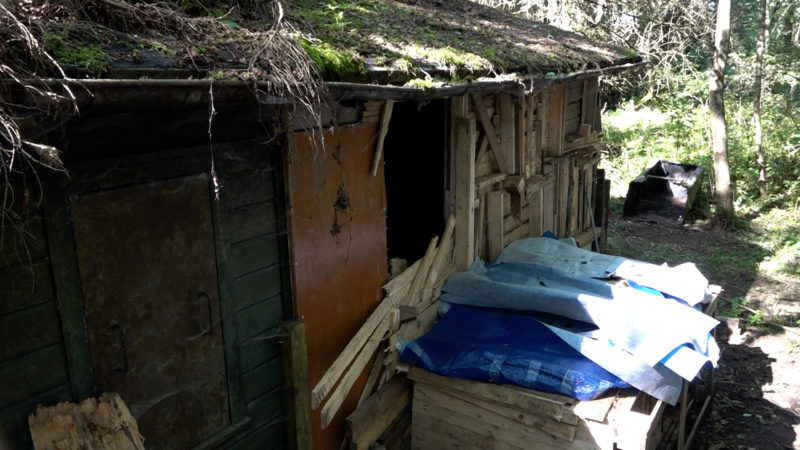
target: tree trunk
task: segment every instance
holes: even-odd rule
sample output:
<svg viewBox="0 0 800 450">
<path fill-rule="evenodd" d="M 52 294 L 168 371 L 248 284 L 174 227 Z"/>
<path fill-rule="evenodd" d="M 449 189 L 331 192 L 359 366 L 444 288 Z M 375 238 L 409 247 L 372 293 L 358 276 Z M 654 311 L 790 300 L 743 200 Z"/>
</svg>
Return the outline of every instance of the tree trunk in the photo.
<svg viewBox="0 0 800 450">
<path fill-rule="evenodd" d="M 761 105 L 762 83 L 763 59 L 768 41 L 770 21 L 770 17 L 768 0 L 759 0 L 760 15 L 759 30 L 757 38 L 754 87 L 754 105 L 753 120 L 756 161 L 759 173 L 758 176 L 759 196 L 762 200 L 766 199 L 768 194 L 767 189 L 766 172 L 765 153 L 763 147 L 763 142 L 761 118 Z"/>
<path fill-rule="evenodd" d="M 710 108 L 713 146 L 713 161 L 716 178 L 716 213 L 715 220 L 718 227 L 727 228 L 732 225 L 734 216 L 733 195 L 730 179 L 730 173 L 727 148 L 727 135 L 724 102 L 724 77 L 730 44 L 730 8 L 731 0 L 718 0 L 715 40 L 715 50 L 710 75 L 709 110 Z"/>
</svg>

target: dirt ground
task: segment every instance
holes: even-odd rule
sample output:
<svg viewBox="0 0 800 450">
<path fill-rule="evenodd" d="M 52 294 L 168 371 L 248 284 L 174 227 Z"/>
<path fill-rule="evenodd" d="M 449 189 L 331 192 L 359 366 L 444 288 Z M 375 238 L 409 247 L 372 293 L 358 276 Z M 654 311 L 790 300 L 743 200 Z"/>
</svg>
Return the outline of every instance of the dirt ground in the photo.
<svg viewBox="0 0 800 450">
<path fill-rule="evenodd" d="M 768 256 L 759 246 L 752 244 L 752 237 L 743 240 L 741 233 L 711 230 L 707 225 L 682 226 L 668 226 L 622 220 L 619 211 L 612 211 L 609 220 L 608 252 L 660 264 L 667 261 L 670 265 L 693 261 L 712 283 L 723 287 L 717 316 L 723 323 L 718 327 L 716 336 L 722 350 L 719 367 L 715 372 L 715 395 L 712 409 L 691 446 L 697 449 L 787 449 L 800 448 L 800 367 L 795 364 L 800 358 L 800 330 L 797 325 L 800 314 L 800 278 L 787 276 L 769 275 L 759 270 L 759 263 Z"/>
</svg>

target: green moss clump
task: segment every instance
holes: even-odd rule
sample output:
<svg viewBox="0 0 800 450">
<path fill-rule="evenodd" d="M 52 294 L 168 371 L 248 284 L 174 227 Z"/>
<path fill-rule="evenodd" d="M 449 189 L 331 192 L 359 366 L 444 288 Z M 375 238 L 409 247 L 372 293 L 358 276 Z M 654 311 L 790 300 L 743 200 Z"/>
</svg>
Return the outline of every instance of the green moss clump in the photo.
<svg viewBox="0 0 800 450">
<path fill-rule="evenodd" d="M 365 73 L 365 68 L 363 62 L 346 53 L 340 51 L 325 42 L 313 42 L 307 39 L 301 38 L 299 42 L 317 66 L 323 78 L 333 80 L 341 79 L 344 74 Z"/>
<path fill-rule="evenodd" d="M 58 62 L 65 64 L 71 64 L 84 67 L 92 74 L 96 76 L 102 73 L 110 65 L 110 60 L 107 54 L 99 44 L 77 43 L 70 41 L 68 27 L 57 31 L 48 31 L 44 33 L 43 37 L 46 47 L 50 53 Z"/>
</svg>

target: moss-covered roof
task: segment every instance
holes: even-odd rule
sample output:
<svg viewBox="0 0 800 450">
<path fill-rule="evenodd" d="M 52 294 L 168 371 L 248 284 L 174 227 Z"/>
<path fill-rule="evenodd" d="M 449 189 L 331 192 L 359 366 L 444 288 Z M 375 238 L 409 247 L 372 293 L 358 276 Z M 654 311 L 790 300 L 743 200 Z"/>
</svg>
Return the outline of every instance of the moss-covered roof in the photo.
<svg viewBox="0 0 800 450">
<path fill-rule="evenodd" d="M 630 50 L 605 45 L 582 36 L 466 0 L 423 0 L 406 2 L 391 0 L 294 0 L 288 14 L 300 31 L 301 43 L 320 67 L 326 79 L 367 79 L 392 82 L 424 77 L 469 78 L 512 74 L 548 76 L 639 61 L 639 57 Z"/>
<path fill-rule="evenodd" d="M 261 9 L 245 8 L 235 1 L 198 0 L 187 4 L 206 6 L 189 9 L 170 6 L 175 3 L 137 3 L 120 0 L 90 0 L 77 10 L 70 7 L 75 0 L 57 0 L 53 2 L 34 2 L 43 5 L 34 16 L 43 46 L 71 73 L 90 78 L 135 78 L 141 76 L 165 78 L 222 78 L 239 77 L 270 81 L 270 74 L 277 71 L 283 80 L 298 60 L 297 50 L 303 49 L 317 65 L 323 80 L 386 84 L 403 84 L 427 87 L 441 81 L 448 82 L 481 78 L 508 78 L 512 74 L 521 77 L 548 77 L 639 61 L 638 56 L 629 50 L 607 46 L 582 36 L 466 0 L 294 0 L 286 3 L 268 2 Z M 229 7 L 210 7 L 225 4 Z"/>
</svg>

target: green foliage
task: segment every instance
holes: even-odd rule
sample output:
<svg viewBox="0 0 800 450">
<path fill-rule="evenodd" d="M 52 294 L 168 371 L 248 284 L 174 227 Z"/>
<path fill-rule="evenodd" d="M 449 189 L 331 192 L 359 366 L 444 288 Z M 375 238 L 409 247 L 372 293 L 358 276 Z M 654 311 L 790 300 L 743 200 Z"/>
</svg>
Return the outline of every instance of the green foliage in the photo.
<svg viewBox="0 0 800 450">
<path fill-rule="evenodd" d="M 110 63 L 109 57 L 98 43 L 75 43 L 69 39 L 70 29 L 66 27 L 59 29 L 46 31 L 43 35 L 43 40 L 48 51 L 59 63 L 67 65 L 76 65 L 88 69 L 91 74 L 96 76 L 100 74 L 107 68 Z"/>
</svg>

